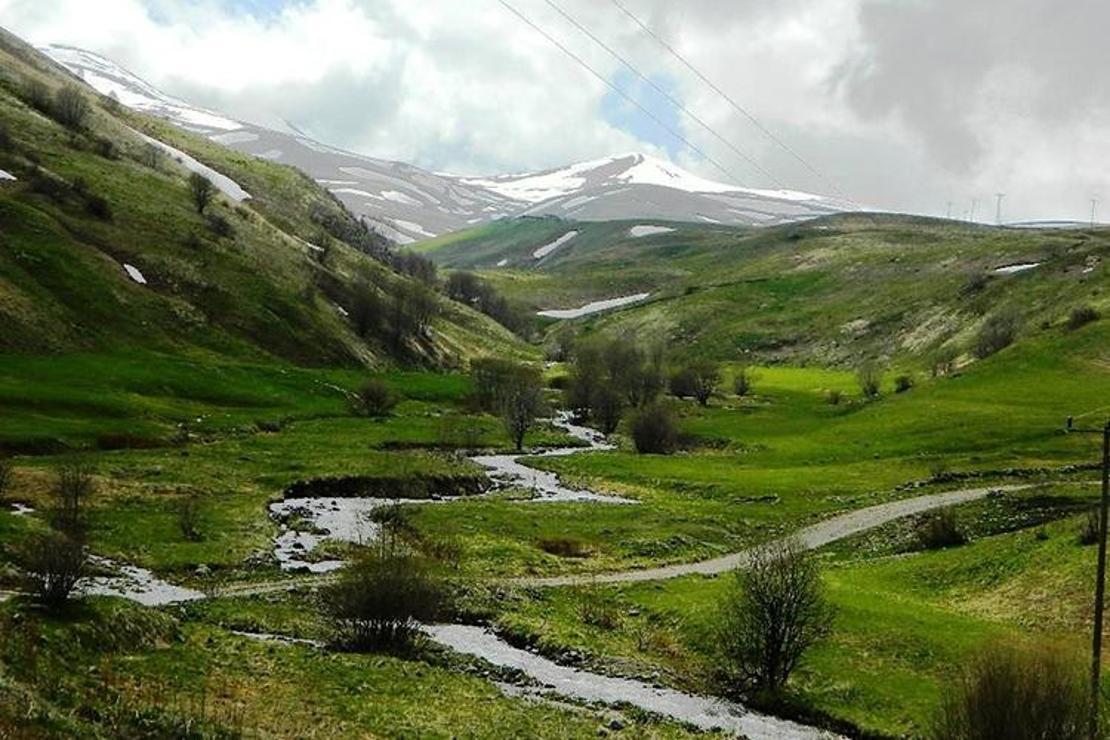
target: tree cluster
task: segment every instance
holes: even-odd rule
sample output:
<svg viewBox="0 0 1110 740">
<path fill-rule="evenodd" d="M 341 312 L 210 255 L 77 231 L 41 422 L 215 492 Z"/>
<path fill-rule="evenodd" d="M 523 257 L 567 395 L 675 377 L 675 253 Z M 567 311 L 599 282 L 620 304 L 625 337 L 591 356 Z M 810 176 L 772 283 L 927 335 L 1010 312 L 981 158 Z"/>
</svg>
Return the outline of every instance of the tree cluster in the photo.
<svg viewBox="0 0 1110 740">
<path fill-rule="evenodd" d="M 499 415 L 516 450 L 522 450 L 525 435 L 534 425 L 537 417 L 544 412 L 543 384 L 540 372 L 534 367 L 510 361 L 493 358 L 483 358 L 472 362 L 471 371 L 476 403 L 484 410 Z"/>
<path fill-rule="evenodd" d="M 518 335 L 524 336 L 528 334 L 531 324 L 527 314 L 502 295 L 489 283 L 470 272 L 461 271 L 452 273 L 447 279 L 445 285 L 445 292 L 448 297 L 455 301 L 471 307 L 488 316 Z"/>
<path fill-rule="evenodd" d="M 579 342 L 575 348 L 567 391 L 567 403 L 580 419 L 592 421 L 606 435 L 614 431 L 628 408 L 641 409 L 655 401 L 665 384 L 664 358 L 662 348 L 645 349 L 628 339 L 600 337 Z"/>
</svg>

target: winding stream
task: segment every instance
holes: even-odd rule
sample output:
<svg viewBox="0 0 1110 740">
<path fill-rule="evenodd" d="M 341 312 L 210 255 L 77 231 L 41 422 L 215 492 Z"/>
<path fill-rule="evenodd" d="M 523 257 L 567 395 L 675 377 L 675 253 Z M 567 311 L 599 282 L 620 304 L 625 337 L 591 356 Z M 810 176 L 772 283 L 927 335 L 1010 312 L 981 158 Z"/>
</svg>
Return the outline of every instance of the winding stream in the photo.
<svg viewBox="0 0 1110 740">
<path fill-rule="evenodd" d="M 359 497 L 326 497 L 290 498 L 269 505 L 271 517 L 281 523 L 283 530 L 274 541 L 274 554 L 283 570 L 317 573 L 333 572 L 344 564 L 339 559 L 311 560 L 306 556 L 326 541 L 360 544 L 371 542 L 378 534 L 380 527 L 370 516 L 375 510 L 399 504 L 443 504 L 469 497 L 454 496 L 431 499 L 414 499 Z M 484 468 L 494 484 L 494 491 L 516 488 L 530 490 L 533 496 L 518 503 L 587 502 L 610 504 L 636 504 L 635 500 L 583 490 L 576 490 L 563 485 L 556 474 L 532 468 L 519 461 L 521 456 L 544 457 L 564 456 L 589 451 L 602 451 L 614 449 L 598 431 L 572 423 L 569 412 L 560 412 L 552 421 L 553 425 L 588 445 L 541 450 L 529 453 L 476 455 L 468 459 Z"/>
<path fill-rule="evenodd" d="M 544 688 L 524 690 L 529 694 L 555 693 L 579 700 L 613 705 L 628 704 L 708 730 L 719 729 L 756 739 L 777 740 L 825 740 L 838 737 L 832 733 L 752 711 L 739 704 L 712 697 L 692 695 L 630 679 L 607 676 L 564 665 L 511 645 L 485 628 L 465 625 L 428 625 L 424 629 L 431 639 L 459 653 L 475 656 L 497 666 L 519 670 Z M 449 503 L 457 498 L 425 500 L 382 498 L 302 498 L 283 501 L 270 506 L 271 515 L 284 522 L 292 516 L 302 521 L 296 528 L 285 526 L 275 541 L 275 552 L 283 569 L 303 569 L 322 574 L 343 565 L 337 559 L 310 563 L 303 558 L 326 540 L 365 542 L 376 536 L 378 525 L 367 517 L 374 509 L 398 503 Z M 814 548 L 906 515 L 986 496 L 991 489 L 981 488 L 944 492 L 873 506 L 839 515 L 802 530 L 799 537 L 806 547 Z M 567 488 L 555 474 L 528 467 L 513 455 L 476 455 L 469 459 L 486 468 L 497 489 L 524 487 L 535 495 L 521 503 L 560 501 L 635 504 L 635 500 Z M 101 561 L 102 565 L 113 565 L 119 575 L 89 579 L 79 588 L 83 593 L 121 596 L 149 606 L 159 606 L 206 598 L 211 595 L 169 584 L 144 569 Z M 521 579 L 528 586 L 560 586 L 580 583 L 652 580 L 694 573 L 716 573 L 744 566 L 751 553 L 742 552 L 702 562 L 593 576 Z M 552 423 L 589 446 L 560 448 L 530 453 L 534 457 L 560 456 L 612 448 L 598 432 L 572 424 L 568 415 L 560 415 Z M 242 596 L 289 588 L 290 580 L 277 584 L 258 584 L 235 592 Z M 247 637 L 320 647 L 320 643 L 278 636 L 242 633 Z M 999 487 L 1014 490 L 1024 486 Z"/>
</svg>

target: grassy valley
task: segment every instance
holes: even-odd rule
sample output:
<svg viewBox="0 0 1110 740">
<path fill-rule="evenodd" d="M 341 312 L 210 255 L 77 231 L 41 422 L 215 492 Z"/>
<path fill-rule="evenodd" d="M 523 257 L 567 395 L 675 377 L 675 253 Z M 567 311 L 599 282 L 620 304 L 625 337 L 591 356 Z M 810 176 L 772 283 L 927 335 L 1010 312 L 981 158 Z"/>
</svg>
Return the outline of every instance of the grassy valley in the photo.
<svg viewBox="0 0 1110 740">
<path fill-rule="evenodd" d="M 0 737 L 726 737 L 747 712 L 677 713 L 653 691 L 685 691 L 678 704 L 720 696 L 777 716 L 857 737 L 925 737 L 965 668 L 991 644 L 1046 645 L 1069 659 L 1087 645 L 1094 556 L 1088 514 L 1098 495 L 1095 438 L 1065 432 L 1065 418 L 1093 427 L 1110 415 L 1110 230 L 996 228 L 914 217 L 853 213 L 765 229 L 657 221 L 570 222 L 552 218 L 507 219 L 396 250 L 302 172 L 244 154 L 94 94 L 20 40 L 0 34 L 0 171 L 0 188 Z M 956 492 L 967 494 L 945 513 L 950 542 L 928 540 L 936 513 L 922 509 L 831 537 L 811 556 L 834 617 L 779 692 L 750 691 L 721 670 L 721 606 L 739 575 L 698 568 L 864 509 Z M 647 300 L 568 322 L 534 317 L 515 333 L 449 292 L 450 277 L 474 271 L 497 296 L 528 312 L 647 292 Z M 407 640 L 343 642 L 342 588 L 397 553 L 402 566 L 360 609 L 396 608 Z M 52 605 L 34 586 L 44 543 L 70 538 L 85 558 L 71 599 Z M 221 191 L 199 206 L 191 171 L 143 136 L 176 148 L 251 194 L 241 201 Z M 484 658 L 436 638 L 435 626 L 488 627 L 501 641 Z M 629 677 L 648 702 L 574 694 L 558 671 L 573 668 L 580 686 Z M 618 374 L 621 352 L 652 382 L 577 399 L 581 388 Z M 713 378 L 701 402 L 665 382 L 698 367 Z M 75 588 L 123 576 L 144 568 L 145 590 Z M 669 424 L 660 450 L 646 449 L 642 422 L 650 413 Z M 80 524 L 65 531 L 65 490 L 80 482 Z M 404 611 L 424 598 L 422 576 L 437 583 L 435 610 Z M 78 95 L 86 110 L 78 123 L 59 113 L 65 95 Z M 150 602 L 168 582 L 189 597 Z M 669 567 L 666 578 L 639 579 L 645 569 Z"/>
</svg>

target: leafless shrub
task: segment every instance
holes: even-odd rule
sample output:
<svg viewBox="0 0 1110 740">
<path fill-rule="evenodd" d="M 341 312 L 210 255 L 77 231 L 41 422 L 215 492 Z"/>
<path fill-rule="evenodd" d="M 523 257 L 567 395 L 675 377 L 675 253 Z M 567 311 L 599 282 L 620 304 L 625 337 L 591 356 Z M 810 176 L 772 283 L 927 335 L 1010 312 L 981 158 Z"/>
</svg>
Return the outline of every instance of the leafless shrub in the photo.
<svg viewBox="0 0 1110 740">
<path fill-rule="evenodd" d="M 18 559 L 26 575 L 27 588 L 41 603 L 50 608 L 59 608 L 67 602 L 80 579 L 86 575 L 88 556 L 83 541 L 77 537 L 58 530 L 50 530 L 30 536 L 21 546 Z"/>
<path fill-rule="evenodd" d="M 830 633 L 833 613 L 824 595 L 820 574 L 815 563 L 796 541 L 786 541 L 766 545 L 753 555 L 749 567 L 736 573 L 734 582 L 722 600 L 716 634 L 721 671 L 727 680 L 744 688 L 776 693 L 782 688 L 809 648 Z"/>
<path fill-rule="evenodd" d="M 401 649 L 410 646 L 419 632 L 420 623 L 434 619 L 441 609 L 445 592 L 424 558 L 391 546 L 378 548 L 359 557 L 344 568 L 336 582 L 322 591 L 321 602 L 323 613 L 332 625 L 336 645 L 353 650 Z"/>
<path fill-rule="evenodd" d="M 193 494 L 184 498 L 178 503 L 177 514 L 177 521 L 180 532 L 185 539 L 192 542 L 198 542 L 203 540 L 204 536 L 201 529 L 203 517 L 203 511 L 200 499 L 197 495 Z"/>
<path fill-rule="evenodd" d="M 215 186 L 208 178 L 198 172 L 194 172 L 189 176 L 188 181 L 190 195 L 195 209 L 198 214 L 203 214 L 210 203 L 215 194 Z"/>
<path fill-rule="evenodd" d="M 676 449 L 678 442 L 678 435 L 677 426 L 670 411 L 662 405 L 655 404 L 640 410 L 632 420 L 631 431 L 634 445 L 638 453 L 645 454 L 669 454 Z"/>
<path fill-rule="evenodd" d="M 928 514 L 920 520 L 916 530 L 916 539 L 920 548 L 930 550 L 940 549 L 962 545 L 967 542 L 967 538 L 960 527 L 955 510 L 951 508 L 947 508 Z"/>
</svg>

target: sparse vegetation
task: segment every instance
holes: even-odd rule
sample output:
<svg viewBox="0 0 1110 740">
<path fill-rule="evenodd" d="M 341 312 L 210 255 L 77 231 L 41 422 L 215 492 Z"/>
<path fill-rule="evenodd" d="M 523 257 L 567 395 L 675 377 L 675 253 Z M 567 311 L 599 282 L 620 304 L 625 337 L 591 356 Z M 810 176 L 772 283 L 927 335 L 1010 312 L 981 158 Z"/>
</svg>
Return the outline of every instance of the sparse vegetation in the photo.
<svg viewBox="0 0 1110 740">
<path fill-rule="evenodd" d="M 76 87 L 72 85 L 65 85 L 57 90 L 54 96 L 53 103 L 50 107 L 51 115 L 64 126 L 73 130 L 80 130 L 84 127 L 90 111 L 90 106 L 84 94 Z"/>
<path fill-rule="evenodd" d="M 865 363 L 857 369 L 857 382 L 861 393 L 864 398 L 871 400 L 876 398 L 880 395 L 883 375 L 881 369 L 875 363 Z"/>
<path fill-rule="evenodd" d="M 198 214 L 204 214 L 211 202 L 216 192 L 214 184 L 205 176 L 197 172 L 194 172 L 189 175 L 188 182 L 189 190 L 193 205 Z"/>
<path fill-rule="evenodd" d="M 1087 710 L 1089 702 L 1082 664 L 1066 648 L 1049 646 L 1035 647 L 993 645 L 978 654 L 946 692 L 944 702 L 935 720 L 932 737 L 938 740 L 992 740 L 997 737 L 1012 740 L 1080 740 L 1087 737 Z"/>
<path fill-rule="evenodd" d="M 734 392 L 736 396 L 742 398 L 751 394 L 753 389 L 753 382 L 752 373 L 750 369 L 746 367 L 740 367 L 734 372 L 733 383 Z"/>
<path fill-rule="evenodd" d="M 1013 311 L 1000 311 L 988 317 L 980 329 L 976 337 L 973 350 L 976 357 L 980 359 L 984 359 L 1004 349 L 1012 344 L 1016 338 L 1020 327 L 1020 318 Z"/>
<path fill-rule="evenodd" d="M 919 521 L 916 533 L 918 546 L 923 549 L 930 550 L 940 549 L 962 545 L 967 542 L 967 538 L 960 527 L 956 512 L 953 508 L 948 508 L 926 515 Z"/>
<path fill-rule="evenodd" d="M 1090 306 L 1081 306 L 1075 308 L 1070 312 L 1067 323 L 1067 328 L 1073 331 L 1100 319 L 1100 313 L 1094 308 Z"/>
<path fill-rule="evenodd" d="M 400 399 L 388 383 L 379 378 L 374 378 L 363 384 L 354 395 L 351 401 L 352 412 L 357 415 L 375 418 L 385 417 L 391 413 Z"/>
<path fill-rule="evenodd" d="M 203 514 L 202 505 L 199 497 L 195 494 L 186 495 L 178 504 L 177 521 L 179 530 L 186 541 L 199 542 L 205 538 L 202 530 Z"/>
</svg>

